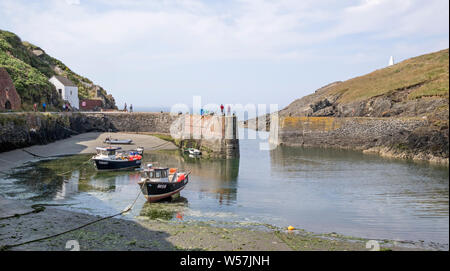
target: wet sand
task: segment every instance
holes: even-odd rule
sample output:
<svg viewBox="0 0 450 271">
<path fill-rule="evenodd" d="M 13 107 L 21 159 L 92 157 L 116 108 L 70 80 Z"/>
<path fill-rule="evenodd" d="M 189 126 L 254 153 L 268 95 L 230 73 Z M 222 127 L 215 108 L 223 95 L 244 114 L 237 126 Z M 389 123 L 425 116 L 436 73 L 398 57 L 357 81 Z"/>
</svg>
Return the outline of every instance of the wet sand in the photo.
<svg viewBox="0 0 450 271">
<path fill-rule="evenodd" d="M 246 227 L 221 227 L 209 222 L 194 222 L 154 220 L 150 219 L 133 221 L 117 218 L 107 219 L 80 229 L 49 239 L 15 247 L 6 248 L 5 245 L 11 245 L 48 236 L 75 228 L 100 218 L 96 216 L 64 210 L 56 207 L 46 207 L 43 211 L 21 215 L 20 212 L 28 212 L 31 207 L 20 205 L 16 202 L 0 198 L 0 202 L 12 207 L 17 204 L 12 213 L 17 210 L 16 217 L 0 218 L 0 249 L 7 250 L 57 250 L 55 251 L 70 250 L 70 246 L 66 247 L 70 240 L 75 240 L 79 245 L 81 250 L 148 250 L 155 251 L 162 250 L 167 251 L 180 250 L 269 251 L 285 251 L 318 250 L 322 251 L 337 250 L 367 250 L 365 239 L 340 236 L 336 234 L 315 234 L 299 230 L 289 231 L 268 226 L 265 230 Z M 389 241 L 380 241 L 381 250 L 414 250 L 403 245 L 399 245 Z"/>
</svg>

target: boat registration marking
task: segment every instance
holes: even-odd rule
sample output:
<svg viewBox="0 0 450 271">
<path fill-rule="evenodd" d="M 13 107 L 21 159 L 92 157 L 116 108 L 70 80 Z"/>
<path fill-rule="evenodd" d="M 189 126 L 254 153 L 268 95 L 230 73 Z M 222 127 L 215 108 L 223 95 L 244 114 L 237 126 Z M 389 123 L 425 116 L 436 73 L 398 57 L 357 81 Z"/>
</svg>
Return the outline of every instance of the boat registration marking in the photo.
<svg viewBox="0 0 450 271">
<path fill-rule="evenodd" d="M 167 185 L 162 184 L 158 184 L 157 187 L 157 188 L 161 188 L 162 189 L 166 188 Z"/>
</svg>

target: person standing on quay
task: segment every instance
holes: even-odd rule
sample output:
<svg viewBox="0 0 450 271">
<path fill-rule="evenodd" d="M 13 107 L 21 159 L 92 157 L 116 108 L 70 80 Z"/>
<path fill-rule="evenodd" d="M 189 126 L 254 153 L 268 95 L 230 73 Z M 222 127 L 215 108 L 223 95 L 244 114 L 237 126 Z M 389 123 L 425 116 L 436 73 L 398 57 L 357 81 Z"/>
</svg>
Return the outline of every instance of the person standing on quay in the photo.
<svg viewBox="0 0 450 271">
<path fill-rule="evenodd" d="M 133 107 L 131 103 L 130 105 L 130 113 L 134 112 L 133 111 Z"/>
<path fill-rule="evenodd" d="M 229 104 L 227 107 L 227 115 L 230 115 L 231 113 L 231 107 Z"/>
<path fill-rule="evenodd" d="M 224 106 L 222 103 L 220 107 L 221 111 L 222 116 L 224 113 Z"/>
<path fill-rule="evenodd" d="M 124 112 L 127 112 L 127 105 L 125 101 L 124 108 Z"/>
</svg>

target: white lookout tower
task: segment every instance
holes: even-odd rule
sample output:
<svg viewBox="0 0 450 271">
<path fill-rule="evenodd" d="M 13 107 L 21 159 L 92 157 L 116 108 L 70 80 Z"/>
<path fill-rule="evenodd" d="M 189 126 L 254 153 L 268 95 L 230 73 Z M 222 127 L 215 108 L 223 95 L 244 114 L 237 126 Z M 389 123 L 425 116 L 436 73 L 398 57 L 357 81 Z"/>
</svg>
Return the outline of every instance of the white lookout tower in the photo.
<svg viewBox="0 0 450 271">
<path fill-rule="evenodd" d="M 393 56 L 390 56 L 389 62 L 388 66 L 390 66 L 394 65 L 394 61 Z"/>
</svg>

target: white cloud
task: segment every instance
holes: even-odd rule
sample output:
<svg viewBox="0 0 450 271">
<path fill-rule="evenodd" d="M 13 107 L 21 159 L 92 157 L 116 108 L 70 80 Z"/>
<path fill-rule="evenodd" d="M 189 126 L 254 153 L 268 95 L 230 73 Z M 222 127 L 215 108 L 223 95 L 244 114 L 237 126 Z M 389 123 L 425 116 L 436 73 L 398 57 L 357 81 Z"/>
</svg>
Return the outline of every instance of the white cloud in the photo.
<svg viewBox="0 0 450 271">
<path fill-rule="evenodd" d="M 51 46 L 57 48 L 66 44 L 72 44 L 84 49 L 108 46 L 123 47 L 140 44 L 150 58 L 166 57 L 170 56 L 190 58 L 218 59 L 229 58 L 274 58 L 290 56 L 294 58 L 302 55 L 301 51 L 310 49 L 314 45 L 328 42 L 347 35 L 367 33 L 378 39 L 416 35 L 436 34 L 448 32 L 448 1 L 429 1 L 425 3 L 418 1 L 393 1 L 383 0 L 361 1 L 351 6 L 340 6 L 334 1 L 321 2 L 284 0 L 280 1 L 242 0 L 230 2 L 226 8 L 205 2 L 193 0 L 185 1 L 176 0 L 155 2 L 141 1 L 99 1 L 107 7 L 81 5 L 79 0 L 65 0 L 67 4 L 76 5 L 76 8 L 64 9 L 56 0 L 49 3 L 45 9 L 37 6 L 24 8 L 24 4 L 19 3 L 6 5 L 17 10 L 12 19 L 22 35 L 37 41 L 43 40 Z M 441 12 L 441 16 L 436 16 L 435 12 Z"/>
<path fill-rule="evenodd" d="M 129 82 L 136 73 L 141 75 L 135 85 L 145 85 L 150 80 L 148 74 L 152 74 L 152 84 L 158 80 L 154 74 L 163 66 L 167 70 L 188 63 L 219 63 L 245 61 L 257 63 L 253 68 L 246 68 L 250 72 L 260 68 L 259 63 L 267 70 L 274 63 L 296 63 L 295 69 L 309 67 L 316 64 L 337 69 L 345 65 L 351 69 L 357 64 L 366 72 L 385 64 L 390 54 L 394 55 L 397 60 L 448 47 L 448 1 L 436 0 L 425 1 L 413 0 L 375 0 L 371 1 L 307 0 L 241 0 L 219 1 L 193 0 L 162 0 L 158 1 L 132 0 L 65 1 L 53 0 L 35 2 L 12 0 L 0 0 L 0 28 L 14 32 L 24 39 L 36 44 L 77 71 L 95 80 L 91 75 L 102 76 L 106 82 L 119 81 L 114 74 L 127 74 Z M 352 75 L 359 71 L 339 71 L 320 79 L 320 83 Z M 254 74 L 243 75 L 238 78 L 254 78 L 248 85 L 256 85 Z M 309 82 L 310 78 L 301 78 L 305 84 L 313 85 L 318 84 Z M 298 76 L 295 70 L 287 70 L 288 74 Z M 191 86 L 208 85 L 203 82 Z M 213 69 L 221 64 L 211 64 Z M 168 82 L 158 82 L 162 86 Z M 102 66 L 98 70 L 95 65 Z"/>
<path fill-rule="evenodd" d="M 80 5 L 80 0 L 65 0 L 65 2 L 69 5 Z"/>
</svg>

